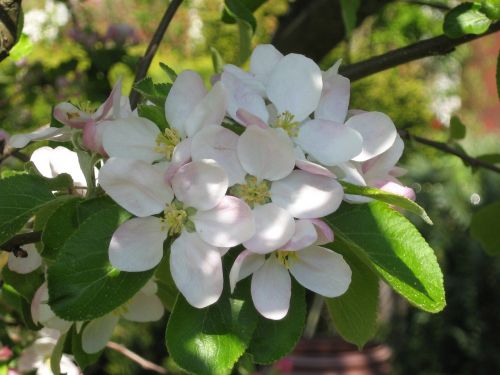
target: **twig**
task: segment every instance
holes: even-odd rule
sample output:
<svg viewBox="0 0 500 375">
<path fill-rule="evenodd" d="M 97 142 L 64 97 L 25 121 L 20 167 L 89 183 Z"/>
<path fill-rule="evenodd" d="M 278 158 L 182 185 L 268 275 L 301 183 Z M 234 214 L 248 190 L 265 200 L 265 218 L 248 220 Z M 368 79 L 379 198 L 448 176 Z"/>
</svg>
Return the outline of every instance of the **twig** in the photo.
<svg viewBox="0 0 500 375">
<path fill-rule="evenodd" d="M 456 149 L 445 143 L 431 140 L 418 136 L 410 134 L 407 130 L 398 130 L 401 137 L 408 140 L 412 140 L 417 142 L 434 148 L 446 153 L 454 155 L 460 158 L 467 164 L 474 167 L 478 167 L 490 170 L 500 174 L 500 167 L 482 160 L 472 157 L 460 150 Z"/>
<path fill-rule="evenodd" d="M 20 151 L 16 149 L 12 149 L 11 151 L 8 151 L 2 155 L 0 155 L 0 164 L 5 160 L 10 157 L 14 157 L 24 162 L 26 162 L 30 160 L 28 156 L 20 152 Z"/>
<path fill-rule="evenodd" d="M 2 244 L 0 244 L 0 250 L 8 252 L 18 251 L 21 246 L 26 244 L 35 243 L 41 240 L 42 232 L 30 232 L 26 233 L 19 234 L 13 237 L 9 240 Z"/>
<path fill-rule="evenodd" d="M 460 38 L 452 39 L 444 35 L 424 40 L 408 46 L 356 63 L 339 68 L 339 72 L 343 75 L 354 81 L 399 65 L 426 57 L 450 53 L 457 46 L 488 35 L 496 32 L 500 30 L 500 22 L 496 22 L 490 26 L 486 32 L 480 35 L 466 35 Z"/>
<path fill-rule="evenodd" d="M 111 349 L 116 351 L 138 364 L 144 369 L 153 371 L 160 374 L 167 374 L 166 369 L 156 364 L 149 361 L 135 353 L 123 346 L 115 342 L 109 341 L 106 346 Z"/>
<path fill-rule="evenodd" d="M 178 8 L 181 4 L 183 0 L 172 0 L 165 12 L 150 42 L 144 55 L 141 59 L 136 69 L 134 83 L 136 83 L 145 77 L 153 58 L 166 31 Z M 129 98 L 132 109 L 136 108 L 139 98 L 139 94 L 136 90 L 132 90 Z"/>
</svg>

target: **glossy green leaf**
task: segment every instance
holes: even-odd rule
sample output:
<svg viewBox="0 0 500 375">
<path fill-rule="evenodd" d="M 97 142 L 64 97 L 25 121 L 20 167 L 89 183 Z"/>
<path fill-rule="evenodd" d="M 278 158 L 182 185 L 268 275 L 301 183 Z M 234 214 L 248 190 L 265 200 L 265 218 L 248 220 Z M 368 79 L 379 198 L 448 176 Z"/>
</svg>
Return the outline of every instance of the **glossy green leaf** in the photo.
<svg viewBox="0 0 500 375">
<path fill-rule="evenodd" d="M 48 268 L 47 276 L 49 293 L 49 303 L 53 311 L 61 318 L 72 321 L 82 321 L 94 319 L 112 311 L 126 302 L 145 285 L 152 275 L 154 270 L 143 272 L 124 272 L 112 267 L 108 259 L 108 248 L 111 237 L 115 230 L 128 216 L 120 207 L 114 207 L 94 210 L 66 240 L 60 250 L 55 263 Z"/>
<path fill-rule="evenodd" d="M 483 207 L 473 215 L 470 229 L 472 237 L 479 241 L 486 252 L 490 255 L 500 255 L 500 237 L 498 231 L 499 227 L 500 209 L 500 200 Z"/>
<path fill-rule="evenodd" d="M 239 38 L 239 62 L 241 66 L 248 58 L 251 54 L 252 50 L 251 40 L 253 35 L 252 29 L 250 24 L 244 20 L 238 18 Z"/>
<path fill-rule="evenodd" d="M 289 312 L 285 318 L 281 320 L 269 320 L 259 315 L 259 320 L 249 347 L 248 352 L 252 354 L 255 362 L 261 364 L 269 364 L 285 356 L 292 351 L 302 335 L 306 317 L 305 289 L 294 280 L 292 281 L 292 293 Z"/>
<path fill-rule="evenodd" d="M 157 125 L 160 130 L 165 130 L 168 126 L 164 111 L 164 107 L 160 107 L 156 105 L 146 104 L 139 104 L 137 108 L 139 116 L 146 118 L 150 120 Z"/>
<path fill-rule="evenodd" d="M 41 268 L 32 272 L 25 274 L 21 274 L 11 271 L 8 267 L 4 267 L 1 274 L 4 282 L 8 284 L 22 297 L 30 304 L 37 289 L 41 286 L 44 281 L 44 276 Z"/>
<path fill-rule="evenodd" d="M 249 8 L 246 3 L 248 2 L 244 0 L 225 0 L 224 2 L 225 6 L 224 11 L 229 15 L 233 22 L 238 22 L 238 20 L 244 21 L 251 26 L 252 34 L 255 33 L 257 22 L 252 12 L 254 9 Z"/>
<path fill-rule="evenodd" d="M 348 247 L 339 239 L 326 246 L 341 254 L 348 263 L 352 271 L 352 279 L 347 292 L 336 298 L 326 298 L 326 303 L 336 331 L 347 341 L 357 345 L 360 348 L 375 335 L 377 326 L 378 301 L 379 293 L 379 278 L 371 269 L 351 252 Z"/>
<path fill-rule="evenodd" d="M 415 227 L 402 215 L 382 202 L 373 202 L 368 204 L 353 205 L 343 204 L 338 211 L 326 218 L 335 233 L 335 238 L 383 278 L 396 291 L 417 307 L 429 312 L 440 312 L 446 304 L 442 273 L 433 250 L 430 247 Z"/>
<path fill-rule="evenodd" d="M 357 22 L 357 13 L 361 4 L 360 0 L 340 0 L 342 18 L 346 34 L 349 37 L 356 26 Z"/>
<path fill-rule="evenodd" d="M 466 128 L 465 126 L 457 116 L 453 116 L 450 121 L 450 138 L 456 140 L 460 140 L 466 137 Z"/>
<path fill-rule="evenodd" d="M 448 12 L 445 17 L 443 25 L 444 34 L 451 38 L 457 38 L 467 34 L 482 34 L 488 29 L 491 23 L 491 19 L 481 11 L 481 5 L 474 3 L 462 3 Z"/>
<path fill-rule="evenodd" d="M 500 18 L 500 0 L 481 0 L 481 11 L 489 17 L 490 19 L 495 20 L 499 20 Z"/>
<path fill-rule="evenodd" d="M 347 194 L 359 195 L 369 197 L 404 209 L 419 216 L 427 223 L 431 225 L 433 224 L 431 219 L 423 208 L 415 202 L 402 196 L 386 192 L 382 190 L 367 186 L 362 186 L 351 184 L 340 179 L 339 182 L 344 188 L 344 192 Z"/>
</svg>

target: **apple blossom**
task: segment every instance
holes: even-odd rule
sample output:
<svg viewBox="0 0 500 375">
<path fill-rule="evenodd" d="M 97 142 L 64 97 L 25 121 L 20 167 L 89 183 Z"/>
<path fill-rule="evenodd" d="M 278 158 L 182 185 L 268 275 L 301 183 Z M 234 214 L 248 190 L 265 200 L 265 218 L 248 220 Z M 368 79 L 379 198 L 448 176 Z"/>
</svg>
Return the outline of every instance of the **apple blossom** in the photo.
<svg viewBox="0 0 500 375">
<path fill-rule="evenodd" d="M 50 307 L 48 303 L 49 299 L 49 294 L 47 284 L 45 281 L 37 290 L 34 295 L 32 300 L 31 307 L 31 313 L 32 319 L 35 324 L 40 324 L 48 328 L 56 330 L 63 333 L 67 331 L 71 326 L 72 322 L 67 321 L 57 317 Z"/>
<path fill-rule="evenodd" d="M 37 250 L 34 244 L 26 244 L 28 245 L 23 245 L 23 249 L 26 254 L 25 257 L 18 256 L 13 252 L 9 252 L 8 263 L 8 268 L 12 271 L 22 274 L 26 274 L 32 272 L 41 266 L 42 262 L 42 259 Z"/>
</svg>

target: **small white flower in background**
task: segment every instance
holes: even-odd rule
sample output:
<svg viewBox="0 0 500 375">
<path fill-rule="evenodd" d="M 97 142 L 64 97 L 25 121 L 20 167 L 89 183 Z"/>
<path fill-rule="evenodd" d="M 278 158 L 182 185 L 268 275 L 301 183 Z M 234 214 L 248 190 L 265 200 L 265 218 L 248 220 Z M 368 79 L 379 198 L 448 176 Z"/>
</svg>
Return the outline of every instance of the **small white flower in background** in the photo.
<svg viewBox="0 0 500 375">
<path fill-rule="evenodd" d="M 42 263 L 42 259 L 37 250 L 34 244 L 26 244 L 28 245 L 23 245 L 22 249 L 24 250 L 27 256 L 24 257 L 20 256 L 16 256 L 13 251 L 9 253 L 8 262 L 8 268 L 12 271 L 22 274 L 26 274 L 31 272 L 35 270 L 40 267 Z"/>
<path fill-rule="evenodd" d="M 24 15 L 24 22 L 23 33 L 27 34 L 32 41 L 35 42 L 42 40 L 53 41 L 57 36 L 59 29 L 66 24 L 70 18 L 70 14 L 67 6 L 63 3 L 50 0 L 46 0 L 44 9 L 36 9 L 28 10 Z"/>
<path fill-rule="evenodd" d="M 49 375 L 53 374 L 50 364 L 51 356 L 61 332 L 49 329 L 42 329 L 39 333 L 39 337 L 28 347 L 23 351 L 17 362 L 16 370 L 17 370 L 24 374 L 36 370 L 36 375 Z M 63 354 L 61 358 L 60 367 L 60 373 L 70 375 L 80 375 L 82 372 L 73 361 L 71 356 Z"/>
<path fill-rule="evenodd" d="M 157 295 L 157 286 L 155 282 L 150 280 L 143 288 L 126 303 L 110 313 L 101 317 L 91 321 L 83 327 L 82 336 L 82 347 L 84 351 L 90 354 L 98 352 L 105 348 L 107 343 L 111 338 L 114 329 L 118 323 L 120 318 L 135 322 L 150 322 L 160 320 L 164 313 L 164 308 L 161 301 Z"/>
<path fill-rule="evenodd" d="M 295 233 L 288 243 L 279 250 L 266 255 L 256 253 L 247 249 L 240 253 L 232 266 L 229 277 L 231 289 L 233 292 L 237 282 L 251 275 L 251 293 L 254 304 L 259 313 L 268 319 L 279 320 L 287 315 L 289 308 L 291 293 L 291 282 L 290 273 L 300 284 L 318 294 L 331 298 L 339 296 L 346 292 L 351 281 L 351 272 L 350 268 L 341 255 L 317 245 L 333 241 L 332 232 L 324 231 L 324 227 L 315 221 L 307 220 L 297 220 L 295 227 Z M 323 232 L 324 238 L 319 241 L 318 231 Z"/>
</svg>

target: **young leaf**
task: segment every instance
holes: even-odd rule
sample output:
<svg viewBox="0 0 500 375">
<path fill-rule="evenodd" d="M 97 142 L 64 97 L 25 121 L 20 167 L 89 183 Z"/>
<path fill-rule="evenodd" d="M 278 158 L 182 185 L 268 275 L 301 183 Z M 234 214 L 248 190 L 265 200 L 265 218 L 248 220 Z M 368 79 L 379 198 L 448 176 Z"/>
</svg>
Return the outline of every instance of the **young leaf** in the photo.
<svg viewBox="0 0 500 375">
<path fill-rule="evenodd" d="M 1 274 L 4 282 L 8 284 L 22 297 L 30 304 L 37 289 L 40 287 L 44 280 L 43 273 L 40 269 L 34 271 L 27 274 L 21 274 L 11 271 L 8 267 L 4 267 Z"/>
<path fill-rule="evenodd" d="M 490 255 L 500 255 L 500 237 L 498 231 L 498 220 L 500 217 L 500 200 L 483 207 L 473 215 L 471 222 L 471 236 L 480 242 L 485 251 Z"/>
<path fill-rule="evenodd" d="M 357 20 L 357 12 L 361 4 L 359 0 L 340 0 L 341 10 L 342 17 L 347 38 L 349 37 L 356 26 Z"/>
<path fill-rule="evenodd" d="M 419 216 L 428 224 L 433 225 L 432 221 L 424 209 L 415 202 L 402 196 L 386 192 L 382 190 L 370 187 L 356 185 L 340 180 L 338 181 L 344 188 L 346 194 L 360 195 L 368 197 L 402 208 Z"/>
<path fill-rule="evenodd" d="M 239 0 L 251 13 L 255 12 L 260 6 L 264 4 L 267 0 Z M 233 24 L 237 22 L 236 21 L 235 17 L 230 14 L 227 8 L 224 8 L 221 20 L 225 23 L 229 24 Z"/>
<path fill-rule="evenodd" d="M 140 93 L 145 99 L 149 100 L 155 104 L 160 107 L 164 106 L 166 98 L 169 92 L 172 85 L 171 84 L 163 83 L 156 84 L 152 81 L 151 77 L 147 77 L 142 80 L 138 82 L 134 85 L 134 89 Z"/>
<path fill-rule="evenodd" d="M 491 19 L 483 13 L 482 13 L 480 4 L 472 3 L 463 3 L 454 8 L 447 13 L 444 20 L 443 27 L 444 33 L 451 38 L 457 38 L 467 34 L 482 34 L 488 29 L 491 23 Z"/>
<path fill-rule="evenodd" d="M 377 273 L 396 291 L 417 307 L 428 312 L 440 312 L 446 304 L 442 273 L 433 251 L 418 231 L 405 217 L 382 202 L 373 202 L 368 204 L 358 205 L 342 205 L 338 211 L 326 218 L 335 233 L 336 240 L 343 244 Z"/>
<path fill-rule="evenodd" d="M 176 80 L 177 76 L 176 72 L 169 66 L 168 65 L 163 63 L 164 62 L 160 62 L 160 66 L 162 69 L 167 75 L 171 81 L 172 83 Z"/>
<path fill-rule="evenodd" d="M 111 266 L 108 257 L 108 247 L 112 236 L 117 227 L 129 215 L 116 205 L 114 207 L 95 210 L 93 214 L 89 215 L 67 239 L 61 249 L 55 263 L 48 268 L 47 276 L 49 293 L 49 303 L 53 311 L 61 318 L 72 321 L 81 321 L 94 319 L 112 311 L 126 302 L 145 285 L 152 275 L 154 270 L 132 273 L 119 271 Z"/>
<path fill-rule="evenodd" d="M 450 138 L 456 140 L 460 140 L 466 137 L 466 128 L 465 126 L 457 116 L 453 116 L 451 119 L 450 124 Z"/>
<path fill-rule="evenodd" d="M 255 363 L 264 364 L 269 364 L 285 356 L 294 348 L 301 336 L 304 327 L 306 315 L 305 290 L 302 286 L 292 279 L 292 293 L 289 312 L 286 317 L 281 320 L 270 320 L 260 316 L 251 342 L 247 352 L 253 355 Z"/>
<path fill-rule="evenodd" d="M 158 107 L 157 105 L 143 104 L 139 104 L 137 108 L 139 116 L 146 118 L 150 120 L 157 125 L 160 130 L 165 130 L 168 126 L 165 115 L 163 107 Z"/>
<path fill-rule="evenodd" d="M 327 298 L 326 303 L 331 317 L 336 330 L 345 340 L 354 344 L 361 348 L 375 335 L 377 326 L 378 301 L 379 291 L 379 278 L 371 269 L 352 253 L 349 251 L 347 246 L 337 239 L 337 240 L 326 246 L 341 254 L 348 263 L 352 271 L 352 279 L 347 292 L 336 298 Z"/>
<path fill-rule="evenodd" d="M 218 74 L 222 73 L 223 67 L 225 63 L 221 55 L 218 50 L 214 47 L 210 47 L 212 62 L 214 70 L 214 72 Z"/>
<path fill-rule="evenodd" d="M 244 20 L 238 19 L 237 23 L 239 28 L 239 61 L 240 65 L 244 63 L 248 58 L 251 54 L 252 49 L 251 46 L 251 41 L 253 34 L 252 29 L 250 24 Z"/>
<path fill-rule="evenodd" d="M 19 39 L 12 49 L 10 50 L 9 55 L 12 60 L 17 61 L 25 57 L 31 53 L 33 49 L 33 44 L 31 40 L 26 34 L 22 33 Z"/>
<path fill-rule="evenodd" d="M 225 7 L 225 11 L 237 22 L 239 20 L 245 21 L 247 23 L 251 26 L 252 34 L 255 33 L 257 22 L 251 10 L 248 8 L 243 0 L 224 0 Z"/>
</svg>

